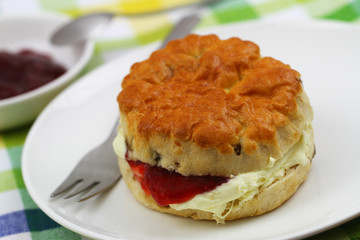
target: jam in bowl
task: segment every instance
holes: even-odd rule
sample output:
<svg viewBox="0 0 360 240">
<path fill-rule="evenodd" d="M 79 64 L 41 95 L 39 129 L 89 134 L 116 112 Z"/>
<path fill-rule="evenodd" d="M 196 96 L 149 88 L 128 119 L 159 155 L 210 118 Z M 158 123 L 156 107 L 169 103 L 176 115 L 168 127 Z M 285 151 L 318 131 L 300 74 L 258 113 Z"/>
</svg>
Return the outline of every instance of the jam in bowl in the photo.
<svg viewBox="0 0 360 240">
<path fill-rule="evenodd" d="M 35 89 L 44 85 L 54 80 L 64 74 L 66 71 L 65 67 L 53 60 L 51 56 L 28 49 L 25 49 L 15 53 L 4 51 L 0 51 L 0 99 L 4 99 L 16 96 Z"/>
<path fill-rule="evenodd" d="M 7 130 L 31 123 L 37 117 L 50 101 L 68 86 L 76 80 L 91 58 L 94 50 L 94 41 L 90 39 L 85 41 L 70 45 L 60 47 L 51 44 L 50 40 L 51 36 L 58 28 L 71 20 L 68 16 L 57 14 L 43 13 L 34 15 L 0 16 L 0 27 L 1 31 L 0 46 L 0 67 L 1 71 L 0 76 L 0 131 Z"/>
</svg>

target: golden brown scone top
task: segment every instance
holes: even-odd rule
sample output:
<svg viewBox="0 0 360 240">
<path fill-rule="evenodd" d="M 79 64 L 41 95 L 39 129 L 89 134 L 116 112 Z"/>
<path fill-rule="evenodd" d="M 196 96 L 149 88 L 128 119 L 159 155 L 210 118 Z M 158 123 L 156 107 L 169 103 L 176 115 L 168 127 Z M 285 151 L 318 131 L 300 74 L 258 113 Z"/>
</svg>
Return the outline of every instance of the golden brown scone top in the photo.
<svg viewBox="0 0 360 240">
<path fill-rule="evenodd" d="M 267 159 L 239 171 L 245 171 L 258 168 L 266 164 L 270 154 L 281 155 L 282 148 L 278 146 L 280 141 L 277 136 L 277 130 L 290 123 L 298 115 L 297 102 L 302 90 L 299 73 L 281 62 L 269 57 L 261 58 L 259 48 L 255 43 L 237 38 L 221 40 L 215 35 L 201 36 L 192 34 L 183 39 L 172 41 L 163 49 L 156 51 L 146 60 L 132 65 L 130 73 L 124 79 L 122 85 L 123 91 L 117 96 L 121 112 L 127 116 L 126 123 L 128 130 L 124 131 L 132 141 L 142 141 L 141 147 L 145 147 L 147 140 L 158 141 L 168 144 L 168 140 L 159 140 L 159 137 L 172 140 L 172 149 L 190 142 L 201 149 L 215 149 L 219 155 L 231 155 L 237 152 L 245 155 L 247 162 L 253 153 L 255 158 L 265 154 Z M 286 144 L 285 150 L 298 140 L 301 135 L 296 126 L 285 132 L 290 138 L 292 142 Z M 188 175 L 197 172 L 193 169 L 188 169 L 183 172 Z M 180 156 L 184 150 L 190 151 L 188 147 L 178 151 Z M 147 159 L 143 154 L 144 161 L 155 164 Z M 160 143 L 152 148 L 161 148 Z M 169 163 L 164 167 L 174 168 Z M 272 146 L 278 150 L 272 151 Z M 155 149 L 161 154 L 161 149 Z"/>
</svg>

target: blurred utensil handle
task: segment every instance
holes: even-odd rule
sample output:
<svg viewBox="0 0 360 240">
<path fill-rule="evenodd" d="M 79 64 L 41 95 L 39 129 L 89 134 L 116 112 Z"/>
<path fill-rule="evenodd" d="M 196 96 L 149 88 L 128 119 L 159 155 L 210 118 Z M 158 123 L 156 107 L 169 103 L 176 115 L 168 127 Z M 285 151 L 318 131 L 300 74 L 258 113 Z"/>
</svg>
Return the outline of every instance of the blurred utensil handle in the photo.
<svg viewBox="0 0 360 240">
<path fill-rule="evenodd" d="M 192 31 L 192 30 L 197 24 L 200 20 L 200 18 L 196 13 L 189 15 L 182 18 L 174 27 L 170 33 L 162 43 L 160 47 L 159 46 L 160 49 L 165 47 L 169 41 L 182 38 L 184 37 Z"/>
</svg>

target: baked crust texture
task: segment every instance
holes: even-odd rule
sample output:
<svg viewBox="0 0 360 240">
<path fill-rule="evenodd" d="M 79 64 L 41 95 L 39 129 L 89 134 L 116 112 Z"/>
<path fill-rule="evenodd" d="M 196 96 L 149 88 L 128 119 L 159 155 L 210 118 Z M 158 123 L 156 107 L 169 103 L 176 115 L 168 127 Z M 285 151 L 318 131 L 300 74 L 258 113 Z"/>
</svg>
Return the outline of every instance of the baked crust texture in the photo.
<svg viewBox="0 0 360 240">
<path fill-rule="evenodd" d="M 177 172 L 185 176 L 198 175 L 230 176 L 261 169 L 267 165 L 270 157 L 278 160 L 301 138 L 305 122 L 311 121 L 313 113 L 307 97 L 302 87 L 299 73 L 283 63 L 270 57 L 261 57 L 259 48 L 255 43 L 237 38 L 221 40 L 215 35 L 202 36 L 191 34 L 183 39 L 172 41 L 163 49 L 154 52 L 148 59 L 133 65 L 130 72 L 124 79 L 122 85 L 123 89 L 118 96 L 121 120 L 127 146 L 133 151 L 133 156 L 141 161 Z"/>
</svg>

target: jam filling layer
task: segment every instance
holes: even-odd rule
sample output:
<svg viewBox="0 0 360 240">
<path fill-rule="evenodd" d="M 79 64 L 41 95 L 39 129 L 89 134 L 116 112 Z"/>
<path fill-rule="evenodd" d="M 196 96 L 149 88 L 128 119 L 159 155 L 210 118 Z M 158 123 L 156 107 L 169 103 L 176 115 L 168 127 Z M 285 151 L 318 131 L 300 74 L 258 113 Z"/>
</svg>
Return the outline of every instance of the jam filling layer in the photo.
<svg viewBox="0 0 360 240">
<path fill-rule="evenodd" d="M 229 180 L 227 177 L 213 176 L 184 176 L 178 173 L 170 171 L 161 167 L 153 166 L 135 159 L 130 159 L 128 152 L 127 152 L 125 157 L 134 174 L 135 179 L 140 182 L 142 188 L 147 195 L 151 195 L 156 202 L 161 206 L 165 206 L 171 204 L 182 203 L 192 199 L 195 195 L 210 191 Z"/>
</svg>

